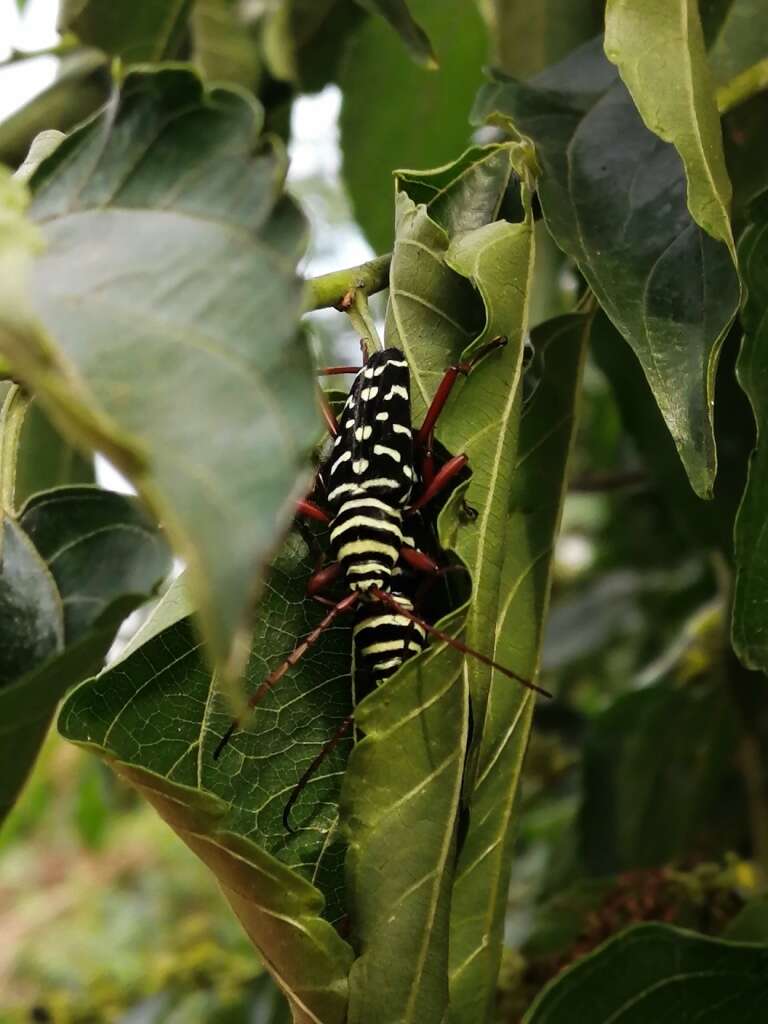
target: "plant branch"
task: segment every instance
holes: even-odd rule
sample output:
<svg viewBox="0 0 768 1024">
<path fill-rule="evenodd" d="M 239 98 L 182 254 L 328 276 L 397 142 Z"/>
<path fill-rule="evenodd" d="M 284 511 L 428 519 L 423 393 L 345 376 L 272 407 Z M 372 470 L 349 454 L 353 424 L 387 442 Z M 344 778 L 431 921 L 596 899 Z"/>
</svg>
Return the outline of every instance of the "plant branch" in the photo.
<svg viewBox="0 0 768 1024">
<path fill-rule="evenodd" d="M 354 294 L 362 294 L 367 297 L 388 287 L 391 254 L 387 254 L 357 266 L 337 271 L 307 280 L 307 286 L 309 293 L 309 309 L 314 310 L 323 308 L 344 306 L 349 310 Z"/>
<path fill-rule="evenodd" d="M 45 56 L 62 57 L 67 55 L 80 48 L 80 44 L 74 36 L 67 36 L 59 42 L 52 46 L 30 51 L 16 50 L 12 50 L 10 55 L 4 60 L 0 62 L 0 66 L 4 67 L 11 64 L 20 62 Z"/>
<path fill-rule="evenodd" d="M 768 58 L 764 58 L 735 77 L 717 90 L 716 96 L 718 109 L 721 115 L 725 113 L 744 102 L 756 94 L 768 88 Z"/>
</svg>

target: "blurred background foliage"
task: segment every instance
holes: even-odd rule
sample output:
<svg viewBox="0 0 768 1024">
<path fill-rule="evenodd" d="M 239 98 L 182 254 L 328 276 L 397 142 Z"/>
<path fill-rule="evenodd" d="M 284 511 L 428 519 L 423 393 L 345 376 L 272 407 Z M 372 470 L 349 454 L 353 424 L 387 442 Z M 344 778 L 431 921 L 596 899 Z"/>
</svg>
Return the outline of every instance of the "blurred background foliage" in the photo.
<svg viewBox="0 0 768 1024">
<path fill-rule="evenodd" d="M 755 432 L 747 400 L 734 381 L 739 327 L 727 339 L 718 379 L 720 475 L 712 504 L 695 498 L 636 361 L 602 316 L 594 327 L 544 646 L 542 684 L 557 695 L 538 710 L 520 798 L 519 839 L 506 927 L 510 949 L 499 990 L 498 1019 L 516 1022 L 533 994 L 561 968 L 632 922 L 656 919 L 731 938 L 768 943 L 768 902 L 763 895 L 768 867 L 768 706 L 763 677 L 740 667 L 730 648 L 731 532 Z M 412 0 L 411 12 L 427 31 L 441 64 L 437 72 L 413 61 L 392 28 L 352 0 L 203 0 L 179 6 L 178 30 L 162 40 L 146 24 L 126 34 L 128 2 L 112 3 L 113 22 L 95 16 L 96 0 L 63 3 L 61 35 L 53 32 L 56 2 L 6 0 L 0 30 L 6 60 L 0 67 L 0 161 L 18 165 L 37 130 L 68 127 L 94 112 L 107 96 L 111 60 L 191 59 L 209 79 L 237 82 L 264 102 L 270 127 L 287 140 L 292 161 L 289 183 L 311 217 L 313 239 L 305 270 L 310 275 L 353 264 L 390 247 L 392 227 L 392 169 L 434 166 L 455 156 L 473 137 L 467 117 L 489 61 L 519 78 L 534 74 L 601 29 L 602 4 L 594 0 L 545 0 L 533 6 L 506 0 Z M 287 1020 L 285 1008 L 206 870 L 145 805 L 97 761 L 53 736 L 0 840 L 0 1021 L 134 1024 L 216 1022 L 276 1024 Z M 730 110 L 723 126 L 738 231 L 753 198 L 768 186 L 764 125 L 768 92 Z M 533 324 L 578 306 L 581 280 L 539 224 Z M 325 310 L 307 318 L 323 363 L 354 351 L 356 341 L 342 316 Z M 723 0 L 701 0 L 709 40 L 716 37 L 731 6 Z M 30 58 L 21 50 L 52 49 Z"/>
</svg>

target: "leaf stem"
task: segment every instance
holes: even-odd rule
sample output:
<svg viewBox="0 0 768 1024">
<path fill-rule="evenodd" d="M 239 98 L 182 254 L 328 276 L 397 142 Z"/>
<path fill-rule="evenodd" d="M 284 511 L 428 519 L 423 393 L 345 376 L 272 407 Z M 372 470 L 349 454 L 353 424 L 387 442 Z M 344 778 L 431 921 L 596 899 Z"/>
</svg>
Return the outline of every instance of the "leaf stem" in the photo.
<svg viewBox="0 0 768 1024">
<path fill-rule="evenodd" d="M 0 63 L 0 67 L 4 67 L 14 63 L 45 56 L 60 57 L 65 56 L 82 47 L 79 42 L 73 35 L 68 35 L 52 46 L 30 51 L 26 51 L 13 49 L 8 57 Z"/>
<path fill-rule="evenodd" d="M 736 76 L 717 90 L 716 95 L 718 109 L 721 115 L 729 111 L 763 90 L 768 89 L 768 58 L 764 58 Z"/>
<path fill-rule="evenodd" d="M 28 393 L 19 385 L 13 384 L 7 393 L 0 415 L 0 516 L 4 512 L 13 510 L 15 490 L 18 445 L 24 421 L 31 399 Z"/>
<path fill-rule="evenodd" d="M 362 291 L 356 289 L 353 294 L 352 303 L 346 311 L 355 330 L 359 334 L 364 345 L 366 353 L 383 350 L 383 345 L 380 339 L 376 324 L 370 312 L 366 294 Z"/>
<path fill-rule="evenodd" d="M 309 309 L 313 310 L 330 307 L 351 306 L 353 297 L 350 293 L 362 293 L 365 297 L 374 294 L 388 287 L 391 254 L 386 254 L 362 264 L 307 280 L 309 295 Z"/>
</svg>

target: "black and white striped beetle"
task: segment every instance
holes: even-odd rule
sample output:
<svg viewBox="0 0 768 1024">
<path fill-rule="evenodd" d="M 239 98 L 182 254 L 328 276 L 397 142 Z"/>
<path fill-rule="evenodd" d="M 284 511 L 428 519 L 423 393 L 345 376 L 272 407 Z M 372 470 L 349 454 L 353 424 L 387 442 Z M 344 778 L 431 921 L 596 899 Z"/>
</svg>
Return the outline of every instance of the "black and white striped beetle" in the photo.
<svg viewBox="0 0 768 1024">
<path fill-rule="evenodd" d="M 424 508 L 455 479 L 468 462 L 465 455 L 452 456 L 435 472 L 433 445 L 434 427 L 459 375 L 468 373 L 476 361 L 505 341 L 499 338 L 482 349 L 472 361 L 447 369 L 421 426 L 414 437 L 410 421 L 410 376 L 407 362 L 399 350 L 392 348 L 372 354 L 363 367 L 332 367 L 321 373 L 357 372 L 338 424 L 330 406 L 323 400 L 323 411 L 334 445 L 319 470 L 316 491 L 323 493 L 327 511 L 316 501 L 299 501 L 297 512 L 329 526 L 332 561 L 309 578 L 308 594 L 330 607 L 322 621 L 259 686 L 248 702 L 252 708 L 294 666 L 339 614 L 358 608 L 353 632 L 356 661 L 377 683 L 389 677 L 408 659 L 427 647 L 429 634 L 486 663 L 529 688 L 548 696 L 548 692 L 432 626 L 415 613 L 412 580 L 418 573 L 433 577 L 441 571 L 438 561 L 416 546 L 405 517 Z M 300 779 L 283 813 L 286 828 L 291 807 L 320 762 L 350 728 L 353 719 L 350 715 Z M 343 575 L 348 592 L 338 601 L 325 597 L 322 592 Z M 217 759 L 238 725 L 235 720 L 213 752 Z"/>
</svg>

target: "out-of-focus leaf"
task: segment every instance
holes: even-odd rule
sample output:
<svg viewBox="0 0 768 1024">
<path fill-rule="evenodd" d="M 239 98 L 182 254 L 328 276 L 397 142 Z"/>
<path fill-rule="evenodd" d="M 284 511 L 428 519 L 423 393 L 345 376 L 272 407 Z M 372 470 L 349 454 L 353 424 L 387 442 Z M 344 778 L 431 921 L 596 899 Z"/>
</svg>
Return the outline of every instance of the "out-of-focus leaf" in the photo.
<svg viewBox="0 0 768 1024">
<path fill-rule="evenodd" d="M 765 389 L 766 360 L 768 351 L 768 197 L 764 197 L 755 207 L 754 220 L 741 239 L 739 249 L 740 264 L 747 291 L 747 301 L 742 314 L 745 335 L 738 364 L 739 381 L 751 402 L 758 430 L 757 445 L 751 457 L 748 481 L 737 518 L 734 537 L 737 574 L 733 602 L 732 637 L 735 651 L 743 663 L 753 669 L 768 670 L 768 546 L 765 529 L 765 511 L 768 498 L 768 431 Z"/>
<path fill-rule="evenodd" d="M 523 1024 L 570 1024 L 581 1020 L 596 1024 L 644 1024 L 652 1020 L 674 1020 L 675 1024 L 716 1024 L 759 1021 L 765 1004 L 765 976 L 768 969 L 768 948 L 722 941 L 660 924 L 646 924 L 627 929 L 559 975 L 545 988 L 523 1019 Z"/>
<path fill-rule="evenodd" d="M 725 243 L 736 258 L 729 216 L 731 189 L 723 154 L 720 124 L 696 0 L 646 0 L 640 7 L 627 0 L 608 0 L 606 10 L 605 53 L 617 66 L 646 125 L 662 139 L 673 144 L 681 157 L 685 169 L 688 207 L 694 220 L 713 237 Z M 648 39 L 653 39 L 653 47 L 648 46 Z"/>
<path fill-rule="evenodd" d="M 749 901 L 735 917 L 731 920 L 723 931 L 722 938 L 735 942 L 742 942 L 759 943 L 768 947 L 768 896 L 760 895 Z"/>
<path fill-rule="evenodd" d="M 387 21 L 398 34 L 415 61 L 430 69 L 438 67 L 438 61 L 427 34 L 414 19 L 405 0 L 356 0 L 363 8 L 374 14 L 378 14 Z"/>
<path fill-rule="evenodd" d="M 494 44 L 494 65 L 504 72 L 517 78 L 527 78 L 565 57 L 572 49 L 596 35 L 602 28 L 602 0 L 539 0 L 534 4 L 524 4 L 516 0 L 492 0 L 483 6 L 490 23 L 490 34 Z"/>
<path fill-rule="evenodd" d="M 100 447 L 147 497 L 185 558 L 213 656 L 224 661 L 236 646 L 239 654 L 229 665 L 235 675 L 249 646 L 233 640 L 239 628 L 246 629 L 246 610 L 258 576 L 287 524 L 307 474 L 306 453 L 318 430 L 309 353 L 296 328 L 302 305 L 302 287 L 295 269 L 306 239 L 303 218 L 282 191 L 285 156 L 259 137 L 260 110 L 241 94 L 220 89 L 205 93 L 193 72 L 176 68 L 153 73 L 130 73 L 106 113 L 69 137 L 35 173 L 33 214 L 49 246 L 35 265 L 30 291 L 47 334 L 0 333 L 0 346 L 59 428 L 82 447 Z"/>
<path fill-rule="evenodd" d="M 83 684 L 66 702 L 58 723 L 64 736 L 95 751 L 136 787 L 213 871 L 242 923 L 293 1005 L 296 1021 L 343 1022 L 346 1002 L 346 977 L 352 953 L 321 914 L 337 922 L 343 912 L 343 840 L 336 827 L 338 792 L 348 744 L 337 746 L 307 786 L 292 814 L 295 835 L 285 832 L 281 814 L 295 784 L 349 711 L 352 694 L 349 680 L 350 630 L 345 624 L 325 630 L 318 642 L 255 709 L 245 728 L 236 732 L 217 761 L 212 756 L 230 721 L 230 710 L 214 674 L 207 668 L 189 619 L 179 618 L 186 610 L 175 586 L 119 661 L 99 676 Z M 257 630 L 248 674 L 252 690 L 323 617 L 324 609 L 305 599 L 306 582 L 314 567 L 314 557 L 298 534 L 292 534 L 274 565 L 257 612 Z"/>
<path fill-rule="evenodd" d="M 147 516 L 133 498 L 92 488 L 73 487 L 40 494 L 23 510 L 19 524 L 6 513 L 0 563 L 0 601 L 2 605 L 0 647 L 4 687 L 0 691 L 0 820 L 13 804 L 34 761 L 59 700 L 71 686 L 99 668 L 123 618 L 152 592 L 170 569 L 170 554 Z M 104 551 L 103 538 L 115 539 L 125 528 L 130 530 L 129 543 L 111 543 Z M 64 518 L 60 512 L 70 500 L 73 515 Z"/>
<path fill-rule="evenodd" d="M 195 0 L 190 22 L 193 46 L 193 59 L 196 66 L 209 82 L 233 82 L 254 90 L 259 77 L 261 63 L 256 39 L 252 37 L 244 20 L 241 16 L 237 0 Z"/>
<path fill-rule="evenodd" d="M 28 406 L 21 431 L 17 456 L 14 496 L 15 507 L 20 508 L 29 497 L 42 491 L 68 484 L 86 484 L 94 482 L 94 466 L 92 460 L 82 455 L 61 437 L 37 402 L 33 400 Z"/>
<path fill-rule="evenodd" d="M 14 173 L 14 178 L 24 183 L 28 182 L 32 175 L 39 165 L 46 157 L 50 156 L 66 137 L 64 133 L 53 129 L 43 131 L 34 137 L 30 145 L 28 153 L 20 167 Z"/>
<path fill-rule="evenodd" d="M 604 57 L 599 40 L 586 45 L 527 85 L 503 79 L 485 87 L 477 99 L 476 118 L 501 123 L 533 139 L 541 169 L 539 195 L 547 223 L 558 244 L 576 260 L 606 312 L 639 358 L 695 491 L 705 497 L 711 493 L 716 465 L 712 420 L 715 372 L 720 345 L 739 304 L 739 284 L 727 244 L 712 239 L 692 219 L 686 205 L 683 167 L 677 153 L 645 127 L 616 71 Z"/>
<path fill-rule="evenodd" d="M 355 0 L 283 0 L 268 15 L 263 26 L 261 38 L 265 61 L 272 75 L 278 79 L 291 82 L 299 92 L 316 92 L 337 79 L 348 41 L 369 16 Z"/>
<path fill-rule="evenodd" d="M 438 5 L 428 0 L 418 0 L 410 5 L 416 17 L 424 22 L 441 60 L 438 71 L 428 71 L 411 62 L 396 37 L 380 19 L 370 18 L 350 40 L 338 80 L 345 96 L 341 116 L 341 127 L 344 174 L 357 218 L 374 248 L 380 252 L 391 248 L 394 233 L 392 172 L 398 167 L 433 167 L 444 161 L 453 160 L 469 141 L 468 113 L 487 57 L 488 44 L 484 25 L 475 5 L 461 0 L 448 0 Z"/>
<path fill-rule="evenodd" d="M 67 131 L 98 109 L 108 99 L 109 79 L 105 55 L 95 50 L 83 48 L 66 55 L 59 59 L 54 80 L 29 101 L 0 123 L 0 161 L 12 166 L 19 164 L 24 158 L 34 137 L 46 130 L 57 129 Z M 13 76 L 20 67 L 15 63 L 5 68 L 0 67 L 0 86 L 4 90 L 12 88 Z"/>
<path fill-rule="evenodd" d="M 654 867 L 683 856 L 693 847 L 698 850 L 721 849 L 722 825 L 714 812 L 723 799 L 738 741 L 739 728 L 727 696 L 721 687 L 693 683 L 680 687 L 668 680 L 622 697 L 593 721 L 584 742 L 584 794 L 580 820 L 580 842 L 583 859 L 591 875 L 603 875 L 634 868 Z"/>
<path fill-rule="evenodd" d="M 57 27 L 60 32 L 74 32 L 85 44 L 94 46 L 129 63 L 158 61 L 165 57 L 174 56 L 191 8 L 192 0 L 110 0 L 109 4 L 97 0 L 61 0 Z"/>
<path fill-rule="evenodd" d="M 722 124 L 726 159 L 729 173 L 733 186 L 733 216 L 736 233 L 749 221 L 749 206 L 768 186 L 768 148 L 764 144 L 764 131 L 768 118 L 768 92 L 762 92 L 725 115 Z"/>
<path fill-rule="evenodd" d="M 768 56 L 768 22 L 765 18 L 765 10 L 761 0 L 727 0 L 720 14 L 716 31 L 708 38 L 709 48 L 708 57 L 716 85 L 723 85 L 760 60 Z"/>
</svg>

